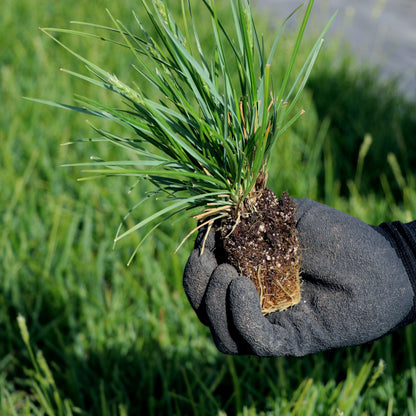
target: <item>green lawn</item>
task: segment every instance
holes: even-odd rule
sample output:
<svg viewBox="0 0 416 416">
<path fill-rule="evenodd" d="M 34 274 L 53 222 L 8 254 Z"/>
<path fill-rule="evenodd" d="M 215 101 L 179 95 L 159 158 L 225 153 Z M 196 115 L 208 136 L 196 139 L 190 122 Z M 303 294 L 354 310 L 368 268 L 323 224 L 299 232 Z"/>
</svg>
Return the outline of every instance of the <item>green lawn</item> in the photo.
<svg viewBox="0 0 416 416">
<path fill-rule="evenodd" d="M 188 241 L 178 254 L 173 253 L 185 234 L 183 224 L 164 225 L 144 243 L 130 268 L 125 265 L 141 236 L 129 237 L 112 247 L 119 222 L 146 189 L 128 192 L 132 182 L 118 178 L 77 183 L 78 169 L 61 167 L 63 163 L 85 161 L 92 155 L 115 159 L 122 156 L 121 150 L 97 143 L 60 146 L 64 142 L 95 136 L 82 115 L 47 107 L 22 99 L 26 96 L 70 103 L 76 91 L 106 101 L 112 97 L 59 71 L 59 67 L 82 71 L 80 64 L 38 30 L 38 26 L 68 27 L 70 19 L 110 24 L 105 9 L 133 26 L 131 10 L 141 13 L 137 2 L 21 0 L 8 2 L 0 14 L 0 105 L 0 208 L 0 415 L 187 415 L 416 415 L 416 326 L 411 326 L 371 345 L 310 356 L 299 359 L 286 358 L 226 357 L 217 351 L 206 328 L 199 323 L 182 290 L 182 271 L 193 242 Z M 339 59 L 337 46 L 329 42 L 321 56 L 303 101 L 307 113 L 291 132 L 285 135 L 276 148 L 276 162 L 268 185 L 278 193 L 287 189 L 293 196 L 317 199 L 374 224 L 393 219 L 408 221 L 416 218 L 416 173 L 409 168 L 415 165 L 416 106 L 396 94 L 394 84 L 382 85 L 374 79 L 374 70 L 349 69 L 351 58 Z M 65 37 L 73 48 L 122 78 L 131 76 L 131 57 L 104 43 Z M 141 210 L 133 213 L 130 222 L 142 217 L 153 207 L 144 205 Z M 367 153 L 365 147 L 365 137 L 373 139 Z M 24 323 L 30 337 L 29 348 Z"/>
</svg>

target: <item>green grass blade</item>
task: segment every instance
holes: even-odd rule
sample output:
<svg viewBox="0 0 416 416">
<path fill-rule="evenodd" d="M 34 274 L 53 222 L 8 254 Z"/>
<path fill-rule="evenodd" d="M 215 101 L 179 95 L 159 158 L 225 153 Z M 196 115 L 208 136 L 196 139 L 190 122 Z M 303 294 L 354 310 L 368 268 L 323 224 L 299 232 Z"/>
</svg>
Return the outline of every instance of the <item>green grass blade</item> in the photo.
<svg viewBox="0 0 416 416">
<path fill-rule="evenodd" d="M 300 46 L 310 15 L 314 2 L 314 0 L 309 0 L 305 14 L 301 24 L 293 50 L 291 56 L 282 84 L 280 88 L 279 97 L 284 97 L 286 88 L 296 60 Z"/>
<path fill-rule="evenodd" d="M 213 192 L 203 195 L 199 195 L 184 199 L 183 199 L 172 204 L 165 208 L 158 211 L 152 215 L 141 221 L 137 224 L 124 233 L 118 236 L 114 241 L 118 241 L 132 233 L 142 228 L 151 222 L 158 220 L 160 223 L 160 219 L 165 217 L 173 211 L 180 212 L 192 203 L 196 202 L 202 199 L 212 197 L 217 197 L 223 193 L 221 192 Z"/>
</svg>

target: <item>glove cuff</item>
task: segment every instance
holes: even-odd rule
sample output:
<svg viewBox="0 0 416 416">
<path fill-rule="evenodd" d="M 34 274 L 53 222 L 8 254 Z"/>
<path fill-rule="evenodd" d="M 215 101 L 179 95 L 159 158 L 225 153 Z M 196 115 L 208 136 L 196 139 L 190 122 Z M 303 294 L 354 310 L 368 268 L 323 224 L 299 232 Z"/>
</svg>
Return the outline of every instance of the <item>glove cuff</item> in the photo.
<svg viewBox="0 0 416 416">
<path fill-rule="evenodd" d="M 388 223 L 383 223 L 378 227 L 373 227 L 387 239 L 395 250 L 398 256 L 402 261 L 412 286 L 414 295 L 413 300 L 413 307 L 400 326 L 401 327 L 416 321 L 416 221 L 405 224 L 397 221 L 390 224 Z"/>
</svg>

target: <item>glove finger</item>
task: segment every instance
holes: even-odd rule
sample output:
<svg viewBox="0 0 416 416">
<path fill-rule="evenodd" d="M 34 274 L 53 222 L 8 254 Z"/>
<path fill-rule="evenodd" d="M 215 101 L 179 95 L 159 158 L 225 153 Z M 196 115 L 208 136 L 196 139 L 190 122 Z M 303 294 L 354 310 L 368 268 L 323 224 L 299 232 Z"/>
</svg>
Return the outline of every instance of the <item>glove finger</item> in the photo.
<svg viewBox="0 0 416 416">
<path fill-rule="evenodd" d="M 279 356 L 293 354 L 291 350 L 291 344 L 293 340 L 289 337 L 285 328 L 277 324 L 273 324 L 262 315 L 258 294 L 254 285 L 250 280 L 244 277 L 240 277 L 231 281 L 229 291 L 230 308 L 232 315 L 233 323 L 239 334 L 249 346 L 253 354 L 264 357 L 269 356 Z"/>
<path fill-rule="evenodd" d="M 200 249 L 204 248 L 203 252 L 204 251 L 207 250 L 213 252 L 215 248 L 216 241 L 215 240 L 215 229 L 213 228 L 212 227 L 207 236 L 206 232 L 207 234 L 207 226 L 203 226 L 200 230 L 196 238 L 194 246 L 195 249 Z"/>
<path fill-rule="evenodd" d="M 208 283 L 213 272 L 217 266 L 217 262 L 214 255 L 210 251 L 206 250 L 201 255 L 199 248 L 192 251 L 185 267 L 183 278 L 183 284 L 185 292 L 192 307 L 203 324 L 207 325 L 207 319 L 204 302 L 203 301 L 205 293 L 207 289 Z"/>
<path fill-rule="evenodd" d="M 208 323 L 215 343 L 217 347 L 221 352 L 229 354 L 237 354 L 239 351 L 237 344 L 231 335 L 229 326 L 228 299 L 228 288 L 231 282 L 238 277 L 237 271 L 230 264 L 222 264 L 217 267 L 210 280 L 207 290 L 205 299 L 206 311 L 208 319 Z"/>
</svg>

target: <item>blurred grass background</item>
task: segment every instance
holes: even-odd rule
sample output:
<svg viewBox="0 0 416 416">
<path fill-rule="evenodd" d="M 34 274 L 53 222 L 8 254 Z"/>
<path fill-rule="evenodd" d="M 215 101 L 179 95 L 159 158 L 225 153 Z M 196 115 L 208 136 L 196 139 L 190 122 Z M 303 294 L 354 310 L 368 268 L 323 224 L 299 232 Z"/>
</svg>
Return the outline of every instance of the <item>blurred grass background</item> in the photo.
<svg viewBox="0 0 416 416">
<path fill-rule="evenodd" d="M 413 325 L 371 345 L 314 355 L 299 359 L 283 358 L 227 357 L 216 351 L 208 330 L 199 323 L 182 290 L 182 271 L 193 242 L 189 241 L 177 255 L 173 252 L 184 235 L 183 223 L 163 227 L 144 243 L 131 267 L 125 265 L 140 236 L 128 238 L 112 249 L 112 242 L 119 222 L 139 197 L 128 193 L 131 182 L 121 179 L 76 183 L 80 171 L 60 167 L 62 163 L 88 160 L 92 153 L 107 159 L 121 157 L 121 150 L 95 143 L 61 147 L 61 143 L 94 135 L 82 115 L 41 106 L 21 99 L 26 96 L 70 103 L 75 91 L 108 101 L 109 95 L 59 72 L 59 68 L 83 70 L 74 59 L 40 32 L 38 26 L 68 27 L 69 19 L 109 24 L 105 7 L 127 24 L 133 26 L 132 9 L 139 13 L 138 3 L 132 0 L 117 3 L 100 0 L 89 2 L 38 0 L 21 0 L 2 5 L 0 16 L 1 45 L 0 68 L 0 184 L 0 415 L 180 415 L 185 414 L 208 415 L 416 415 L 416 329 Z M 415 163 L 416 104 L 401 97 L 394 82 L 379 82 L 375 68 L 357 68 L 348 52 L 329 39 L 314 71 L 303 101 L 306 115 L 278 144 L 269 184 L 276 193 L 287 190 L 295 197 L 313 198 L 374 224 L 391 220 L 409 221 L 416 218 Z M 71 47 L 124 80 L 132 76 L 130 55 L 107 45 L 75 38 L 65 38 Z M 284 61 L 295 36 L 288 34 L 278 57 Z M 275 33 L 266 17 L 261 16 L 256 20 L 265 33 Z M 202 38 L 209 43 L 209 28 L 201 26 Z M 227 16 L 226 2 L 218 0 L 222 13 Z M 151 205 L 134 215 L 145 216 Z M 305 41 L 305 54 L 312 39 Z"/>
</svg>

